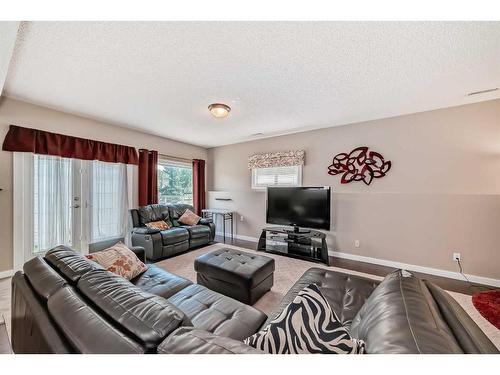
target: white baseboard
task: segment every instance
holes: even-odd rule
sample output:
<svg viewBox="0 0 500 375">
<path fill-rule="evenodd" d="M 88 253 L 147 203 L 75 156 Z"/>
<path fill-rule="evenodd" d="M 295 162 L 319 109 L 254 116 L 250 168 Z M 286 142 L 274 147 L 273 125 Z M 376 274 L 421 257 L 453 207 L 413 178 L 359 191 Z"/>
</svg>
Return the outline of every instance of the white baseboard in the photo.
<svg viewBox="0 0 500 375">
<path fill-rule="evenodd" d="M 12 277 L 14 274 L 15 273 L 14 270 L 7 270 L 5 271 L 0 271 L 0 279 L 6 278 L 8 277 Z"/>
<path fill-rule="evenodd" d="M 236 238 L 238 239 L 247 241 L 252 242 L 258 243 L 259 239 L 254 237 L 242 235 L 237 235 Z"/>
<path fill-rule="evenodd" d="M 375 264 L 422 273 L 438 276 L 454 279 L 465 281 L 463 275 L 458 272 L 444 270 L 428 267 L 415 265 L 393 261 L 363 256 L 352 254 L 333 251 L 329 251 L 329 255 L 340 258 Z M 500 280 L 496 279 L 473 275 L 466 274 L 467 278 L 472 282 L 491 286 L 500 287 Z"/>
<path fill-rule="evenodd" d="M 435 268 L 416 265 L 393 261 L 369 257 L 346 253 L 333 251 L 328 251 L 329 255 L 340 258 L 380 265 L 394 268 L 401 269 L 438 276 L 465 281 L 463 275 L 458 272 L 449 271 Z M 500 280 L 496 279 L 473 275 L 465 274 L 470 281 L 476 283 L 497 287 L 500 287 Z M 236 234 L 233 238 L 258 243 L 258 238 L 254 237 Z M 223 232 L 216 232 L 216 235 L 223 236 Z M 226 234 L 226 238 L 230 238 L 230 234 Z"/>
<path fill-rule="evenodd" d="M 259 239 L 255 237 L 248 236 L 235 234 L 234 237 L 236 239 L 248 241 L 257 243 Z M 221 237 L 223 236 L 223 232 L 216 232 L 216 235 Z M 230 233 L 226 233 L 226 239 L 231 238 L 231 237 Z"/>
</svg>

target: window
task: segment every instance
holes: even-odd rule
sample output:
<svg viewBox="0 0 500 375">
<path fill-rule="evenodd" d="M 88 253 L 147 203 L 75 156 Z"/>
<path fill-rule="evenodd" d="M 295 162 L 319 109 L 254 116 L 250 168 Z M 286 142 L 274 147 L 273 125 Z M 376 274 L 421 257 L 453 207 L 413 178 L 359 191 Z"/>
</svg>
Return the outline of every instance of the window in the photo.
<svg viewBox="0 0 500 375">
<path fill-rule="evenodd" d="M 70 159 L 58 157 L 42 155 L 34 155 L 33 164 L 33 205 L 32 216 L 33 220 L 32 224 L 33 228 L 33 253 L 35 254 L 46 251 L 56 245 L 62 244 L 63 245 L 72 246 L 73 242 L 72 231 L 72 203 L 73 181 L 73 166 Z"/>
<path fill-rule="evenodd" d="M 252 189 L 263 189 L 267 187 L 291 186 L 301 186 L 302 181 L 302 166 L 289 166 L 285 167 L 254 168 L 252 168 Z"/>
<path fill-rule="evenodd" d="M 181 161 L 163 158 L 159 158 L 158 165 L 158 176 L 157 180 L 158 186 L 158 199 L 160 204 L 168 204 L 183 203 L 193 205 L 193 174 L 191 161 Z"/>
<path fill-rule="evenodd" d="M 90 197 L 91 207 L 91 243 L 95 242 L 123 236 L 127 220 L 125 207 L 127 207 L 127 197 L 126 166 L 122 164 L 93 161 L 91 171 Z"/>
</svg>

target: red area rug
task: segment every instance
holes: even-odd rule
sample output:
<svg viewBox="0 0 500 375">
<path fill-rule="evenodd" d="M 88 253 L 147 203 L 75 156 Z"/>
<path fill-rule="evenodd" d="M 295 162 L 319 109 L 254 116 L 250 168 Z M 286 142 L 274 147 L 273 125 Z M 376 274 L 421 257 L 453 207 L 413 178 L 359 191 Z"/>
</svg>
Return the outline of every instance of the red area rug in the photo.
<svg viewBox="0 0 500 375">
<path fill-rule="evenodd" d="M 486 319 L 497 328 L 500 329 L 500 290 L 493 290 L 474 294 L 472 297 L 472 301 L 475 307 L 485 319 Z"/>
</svg>

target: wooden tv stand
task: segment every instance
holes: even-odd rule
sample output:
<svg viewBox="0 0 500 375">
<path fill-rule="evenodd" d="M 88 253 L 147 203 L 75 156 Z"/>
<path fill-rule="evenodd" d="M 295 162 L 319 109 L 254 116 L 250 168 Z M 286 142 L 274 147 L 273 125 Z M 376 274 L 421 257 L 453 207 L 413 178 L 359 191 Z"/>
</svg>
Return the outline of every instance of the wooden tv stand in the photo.
<svg viewBox="0 0 500 375">
<path fill-rule="evenodd" d="M 263 229 L 259 240 L 257 250 L 315 262 L 320 262 L 329 265 L 329 261 L 328 250 L 326 240 L 326 234 L 315 230 L 310 230 L 297 232 L 286 227 L 269 227 Z"/>
</svg>

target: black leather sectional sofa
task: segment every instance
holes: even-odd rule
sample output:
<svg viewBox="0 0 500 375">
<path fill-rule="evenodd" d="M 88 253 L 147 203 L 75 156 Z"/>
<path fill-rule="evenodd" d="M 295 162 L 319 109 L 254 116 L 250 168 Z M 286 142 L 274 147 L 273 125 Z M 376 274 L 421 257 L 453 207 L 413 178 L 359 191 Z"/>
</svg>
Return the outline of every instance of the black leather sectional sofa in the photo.
<svg viewBox="0 0 500 375">
<path fill-rule="evenodd" d="M 12 344 L 15 353 L 261 353 L 243 343 L 243 339 L 263 328 L 291 302 L 300 290 L 312 283 L 318 285 L 334 310 L 353 336 L 365 340 L 367 353 L 499 353 L 496 348 L 467 314 L 447 292 L 402 270 L 391 273 L 380 283 L 366 278 L 318 268 L 310 268 L 290 290 L 274 313 L 268 317 L 261 311 L 165 271 L 151 264 L 146 271 L 130 282 L 109 272 L 70 249 L 61 246 L 49 251 L 44 258 L 35 258 L 24 265 L 24 272 L 19 272 L 13 277 L 12 320 Z M 133 248 L 134 252 L 143 258 L 143 248 Z"/>
<path fill-rule="evenodd" d="M 367 278 L 318 268 L 310 268 L 291 288 L 276 309 L 263 324 L 262 328 L 266 326 L 282 312 L 301 290 L 312 283 L 318 285 L 330 305 L 353 337 L 364 340 L 367 354 L 498 354 L 499 351 L 464 310 L 447 292 L 430 282 L 422 280 L 403 270 L 397 270 L 390 274 L 380 283 Z M 238 340 L 222 337 L 193 328 L 179 328 L 170 335 L 158 349 L 159 353 L 177 354 L 188 353 L 247 354 L 257 351 Z"/>
<path fill-rule="evenodd" d="M 130 210 L 133 228 L 131 237 L 133 246 L 141 246 L 145 248 L 147 260 L 157 260 L 162 258 L 166 258 L 209 243 L 214 240 L 215 234 L 215 226 L 210 219 L 202 218 L 198 224 L 193 226 L 184 225 L 177 221 L 187 209 L 193 210 L 192 206 L 185 204 L 175 204 L 169 205 L 157 204 L 153 204 Z M 172 225 L 171 229 L 160 231 L 160 230 L 148 228 L 145 224 L 151 222 L 159 221 L 162 220 Z"/>
<path fill-rule="evenodd" d="M 37 257 L 24 264 L 23 271 L 15 274 L 12 280 L 12 344 L 14 353 L 156 353 L 160 345 L 172 332 L 181 327 L 189 327 L 222 337 L 241 340 L 257 331 L 265 320 L 267 315 L 258 310 L 163 270 L 154 265 L 149 265 L 146 271 L 131 281 L 113 274 L 76 252 L 64 246 L 60 246 L 48 251 L 44 258 Z M 135 253 L 144 260 L 144 248 L 132 248 Z"/>
</svg>

